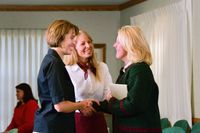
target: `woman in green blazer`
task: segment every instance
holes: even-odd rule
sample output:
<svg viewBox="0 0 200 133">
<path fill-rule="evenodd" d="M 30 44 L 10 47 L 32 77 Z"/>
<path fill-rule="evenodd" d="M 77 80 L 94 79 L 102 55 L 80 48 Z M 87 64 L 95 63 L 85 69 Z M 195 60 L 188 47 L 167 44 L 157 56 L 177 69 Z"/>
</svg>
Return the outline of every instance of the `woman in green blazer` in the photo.
<svg viewBox="0 0 200 133">
<path fill-rule="evenodd" d="M 127 97 L 119 100 L 112 96 L 108 96 L 107 100 L 100 102 L 100 106 L 95 109 L 102 111 L 110 113 L 113 115 L 113 133 L 160 133 L 163 131 L 161 130 L 160 117 L 158 103 L 158 87 L 154 79 L 150 66 L 152 63 L 152 59 L 149 47 L 147 42 L 142 32 L 139 27 L 133 26 L 125 26 L 118 30 L 118 35 L 115 43 L 113 47 L 116 49 L 116 58 L 121 60 L 124 62 L 124 66 L 121 70 L 118 78 L 116 82 L 118 84 L 126 84 L 128 91 Z"/>
</svg>

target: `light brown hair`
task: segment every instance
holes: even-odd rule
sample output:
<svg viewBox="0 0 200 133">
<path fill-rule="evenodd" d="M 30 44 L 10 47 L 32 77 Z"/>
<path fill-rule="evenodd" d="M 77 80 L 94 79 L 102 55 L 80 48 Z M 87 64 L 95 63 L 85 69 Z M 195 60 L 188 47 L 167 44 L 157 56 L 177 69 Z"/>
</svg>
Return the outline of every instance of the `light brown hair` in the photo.
<svg viewBox="0 0 200 133">
<path fill-rule="evenodd" d="M 47 43 L 49 46 L 50 47 L 59 47 L 61 42 L 64 40 L 66 33 L 67 35 L 70 30 L 74 30 L 75 31 L 75 35 L 76 33 L 77 35 L 79 30 L 77 26 L 71 23 L 66 20 L 57 20 L 55 21 L 51 24 L 49 26 L 46 32 L 46 39 Z"/>
</svg>

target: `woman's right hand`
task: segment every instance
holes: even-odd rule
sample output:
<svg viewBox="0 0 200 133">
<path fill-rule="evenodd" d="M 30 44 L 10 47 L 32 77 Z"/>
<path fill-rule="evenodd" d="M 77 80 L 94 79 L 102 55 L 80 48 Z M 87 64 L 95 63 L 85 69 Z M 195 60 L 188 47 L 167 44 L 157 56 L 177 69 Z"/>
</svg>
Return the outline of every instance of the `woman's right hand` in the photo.
<svg viewBox="0 0 200 133">
<path fill-rule="evenodd" d="M 81 101 L 82 107 L 80 110 L 82 114 L 83 113 L 84 116 L 90 116 L 97 111 L 92 107 L 94 101 L 95 102 L 98 104 L 99 104 L 99 101 L 92 99 L 86 99 L 88 100 Z"/>
</svg>

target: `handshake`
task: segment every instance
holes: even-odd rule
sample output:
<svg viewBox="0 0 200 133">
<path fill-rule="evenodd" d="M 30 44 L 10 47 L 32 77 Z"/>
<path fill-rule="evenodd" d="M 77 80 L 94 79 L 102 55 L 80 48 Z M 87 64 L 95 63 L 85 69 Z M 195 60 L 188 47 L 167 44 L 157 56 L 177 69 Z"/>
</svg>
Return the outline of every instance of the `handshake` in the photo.
<svg viewBox="0 0 200 133">
<path fill-rule="evenodd" d="M 99 111 L 103 111 L 105 110 L 101 109 L 101 105 L 107 103 L 111 100 L 112 96 L 110 91 L 105 97 L 105 100 L 100 102 L 100 101 L 92 99 L 89 99 L 79 102 L 82 103 L 82 108 L 78 110 L 85 116 L 90 116 Z"/>
<path fill-rule="evenodd" d="M 85 116 L 91 116 L 98 111 L 99 111 L 100 106 L 100 102 L 96 100 L 92 99 L 88 99 L 80 102 L 82 105 L 82 107 L 79 111 Z"/>
</svg>

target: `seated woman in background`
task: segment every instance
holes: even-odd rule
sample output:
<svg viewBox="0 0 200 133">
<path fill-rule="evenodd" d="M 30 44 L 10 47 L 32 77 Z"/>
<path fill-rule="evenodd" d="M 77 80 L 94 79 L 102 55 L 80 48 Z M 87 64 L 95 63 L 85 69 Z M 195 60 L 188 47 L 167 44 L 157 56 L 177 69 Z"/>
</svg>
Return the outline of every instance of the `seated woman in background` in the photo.
<svg viewBox="0 0 200 133">
<path fill-rule="evenodd" d="M 16 106 L 14 110 L 14 114 L 11 122 L 7 128 L 6 129 L 4 133 L 8 133 L 8 132 L 13 130 L 14 129 L 18 130 L 18 133 L 32 133 L 33 129 L 34 117 L 35 112 L 38 108 L 37 100 L 33 97 L 32 91 L 30 86 L 29 85 L 25 83 L 21 83 L 15 87 L 16 89 L 16 96 L 18 101 Z"/>
</svg>

